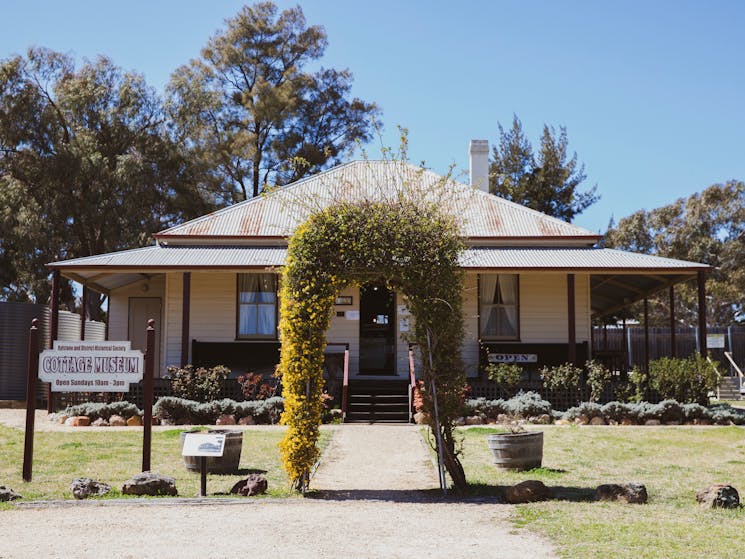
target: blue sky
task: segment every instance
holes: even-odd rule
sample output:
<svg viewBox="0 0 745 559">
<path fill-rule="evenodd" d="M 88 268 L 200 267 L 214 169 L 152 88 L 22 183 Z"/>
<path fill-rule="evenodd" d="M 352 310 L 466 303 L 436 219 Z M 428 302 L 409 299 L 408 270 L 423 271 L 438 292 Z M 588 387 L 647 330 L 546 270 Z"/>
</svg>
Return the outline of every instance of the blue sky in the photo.
<svg viewBox="0 0 745 559">
<path fill-rule="evenodd" d="M 587 186 L 597 183 L 601 200 L 574 220 L 577 224 L 603 233 L 612 214 L 616 220 L 641 208 L 654 208 L 728 179 L 745 179 L 745 1 L 611 1 L 383 0 L 311 0 L 300 2 L 309 24 L 324 25 L 330 42 L 322 65 L 350 69 L 355 77 L 354 94 L 383 108 L 386 145 L 397 144 L 397 124 L 410 129 L 410 157 L 444 173 L 451 163 L 466 171 L 468 141 L 473 138 L 497 140 L 497 122 L 507 127 L 516 113 L 534 144 L 544 123 L 567 126 L 570 147 L 586 165 Z M 125 69 L 140 71 L 160 92 L 175 68 L 196 56 L 209 39 L 243 3 L 218 0 L 204 2 L 173 0 L 112 2 L 74 0 L 56 1 L 5 2 L 0 20 L 0 59 L 37 44 L 89 59 L 104 53 Z M 294 6 L 297 2 L 277 1 L 280 7 Z M 378 147 L 367 149 L 373 157 Z"/>
</svg>

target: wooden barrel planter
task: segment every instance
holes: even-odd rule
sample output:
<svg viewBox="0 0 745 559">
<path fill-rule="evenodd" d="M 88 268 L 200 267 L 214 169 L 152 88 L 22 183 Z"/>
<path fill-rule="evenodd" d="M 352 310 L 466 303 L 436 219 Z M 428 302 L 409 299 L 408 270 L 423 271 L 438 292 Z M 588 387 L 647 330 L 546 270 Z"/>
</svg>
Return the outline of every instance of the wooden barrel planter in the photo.
<svg viewBox="0 0 745 559">
<path fill-rule="evenodd" d="M 500 469 L 527 470 L 540 467 L 542 463 L 543 443 L 543 431 L 520 433 L 505 433 L 488 435 L 488 445 L 492 452 L 494 462 Z"/>
<path fill-rule="evenodd" d="M 238 473 L 242 447 L 243 431 L 223 430 L 216 430 L 208 430 L 209 433 L 225 434 L 225 440 L 224 452 L 222 457 L 208 457 L 206 464 L 208 473 L 219 474 L 233 474 Z M 183 456 L 186 469 L 196 472 L 200 472 L 200 458 L 192 456 Z M 185 437 L 188 432 L 181 432 L 181 445 L 183 449 Z"/>
</svg>

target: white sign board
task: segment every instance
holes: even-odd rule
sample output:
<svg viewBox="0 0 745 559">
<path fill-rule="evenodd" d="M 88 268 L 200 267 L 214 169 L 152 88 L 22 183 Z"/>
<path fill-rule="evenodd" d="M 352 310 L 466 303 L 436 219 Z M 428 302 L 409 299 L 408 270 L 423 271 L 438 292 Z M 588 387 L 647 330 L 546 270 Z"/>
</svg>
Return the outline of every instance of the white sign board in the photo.
<svg viewBox="0 0 745 559">
<path fill-rule="evenodd" d="M 360 314 L 359 310 L 351 310 L 345 312 L 345 318 L 348 320 L 355 321 L 359 321 L 360 319 Z"/>
<path fill-rule="evenodd" d="M 38 372 L 40 380 L 51 383 L 51 390 L 57 392 L 128 392 L 130 383 L 140 382 L 144 372 L 144 357 L 141 351 L 131 349 L 130 341 L 103 341 L 89 342 L 77 341 L 71 342 L 55 341 L 51 350 L 45 350 L 40 354 Z"/>
<path fill-rule="evenodd" d="M 497 353 L 488 353 L 488 363 L 536 363 L 538 359 L 537 354 Z"/>
<path fill-rule="evenodd" d="M 182 451 L 182 456 L 205 457 L 223 457 L 226 434 L 200 433 L 187 433 L 185 436 Z"/>
<path fill-rule="evenodd" d="M 716 348 L 725 348 L 725 334 L 707 334 L 706 339 L 707 337 L 707 346 L 709 349 Z"/>
</svg>

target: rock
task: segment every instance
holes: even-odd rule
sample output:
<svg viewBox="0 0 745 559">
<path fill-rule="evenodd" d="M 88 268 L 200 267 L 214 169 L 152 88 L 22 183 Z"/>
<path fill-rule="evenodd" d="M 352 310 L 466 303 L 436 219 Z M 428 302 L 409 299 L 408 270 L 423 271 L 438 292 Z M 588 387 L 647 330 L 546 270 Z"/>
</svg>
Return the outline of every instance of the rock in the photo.
<svg viewBox="0 0 745 559">
<path fill-rule="evenodd" d="M 238 422 L 239 425 L 254 425 L 257 423 L 256 422 L 253 416 L 249 415 L 248 416 L 242 417 Z"/>
<path fill-rule="evenodd" d="M 555 421 L 555 425 L 572 425 L 572 423 L 570 420 L 564 419 L 560 419 Z"/>
<path fill-rule="evenodd" d="M 103 418 L 97 418 L 92 424 L 93 426 L 102 427 L 109 426 L 109 422 L 105 419 Z"/>
<path fill-rule="evenodd" d="M 122 494 L 131 495 L 145 495 L 154 496 L 163 495 L 174 496 L 178 495 L 174 479 L 154 472 L 141 472 L 125 482 L 122 488 Z"/>
<path fill-rule="evenodd" d="M 661 421 L 656 419 L 649 419 L 645 421 L 644 425 L 647 426 L 657 426 L 661 425 Z"/>
<path fill-rule="evenodd" d="M 606 425 L 606 423 L 605 419 L 599 416 L 594 416 L 590 421 L 590 425 Z"/>
<path fill-rule="evenodd" d="M 137 415 L 133 415 L 127 419 L 126 424 L 128 426 L 142 426 L 142 419 Z"/>
<path fill-rule="evenodd" d="M 111 486 L 105 483 L 94 480 L 90 478 L 78 478 L 73 480 L 69 488 L 76 499 L 85 499 L 92 496 L 101 496 L 106 494 L 111 491 Z"/>
<path fill-rule="evenodd" d="M 236 425 L 235 415 L 230 414 L 223 414 L 218 417 L 216 421 L 216 425 Z"/>
<path fill-rule="evenodd" d="M 127 424 L 126 420 L 121 416 L 115 414 L 110 416 L 109 421 L 109 425 L 112 426 L 126 426 Z"/>
<path fill-rule="evenodd" d="M 466 424 L 466 419 L 463 417 L 459 417 L 455 419 L 454 423 L 458 426 L 462 426 Z"/>
<path fill-rule="evenodd" d="M 422 412 L 418 412 L 414 414 L 414 420 L 416 424 L 421 425 L 426 425 L 428 422 L 428 415 Z"/>
<path fill-rule="evenodd" d="M 507 502 L 513 504 L 533 502 L 546 500 L 552 498 L 552 491 L 543 482 L 536 480 L 527 480 L 511 487 L 507 488 L 505 496 Z"/>
<path fill-rule="evenodd" d="M 497 417 L 497 422 L 500 423 L 508 423 L 512 420 L 511 419 L 508 415 L 504 414 L 498 414 Z"/>
<path fill-rule="evenodd" d="M 694 425 L 702 425 L 707 426 L 712 424 L 711 420 L 707 418 L 697 418 L 699 419 L 694 419 Z"/>
<path fill-rule="evenodd" d="M 531 422 L 535 424 L 551 424 L 552 420 L 551 421 L 551 416 L 547 414 L 542 414 L 538 416 L 533 418 L 532 418 Z"/>
<path fill-rule="evenodd" d="M 611 419 L 608 420 L 608 425 L 615 426 L 619 424 L 618 421 Z"/>
<path fill-rule="evenodd" d="M 635 424 L 630 418 L 622 418 L 620 424 L 624 426 L 631 426 Z"/>
<path fill-rule="evenodd" d="M 20 499 L 23 497 L 14 491 L 10 488 L 0 484 L 0 502 L 5 502 Z"/>
<path fill-rule="evenodd" d="M 464 419 L 466 420 L 465 421 L 466 425 L 480 425 L 484 424 L 484 423 L 483 419 L 479 416 L 469 416 Z"/>
<path fill-rule="evenodd" d="M 249 474 L 246 479 L 241 480 L 234 485 L 230 491 L 231 494 L 247 496 L 257 495 L 266 493 L 268 486 L 268 481 L 263 475 L 257 474 Z"/>
<path fill-rule="evenodd" d="M 732 486 L 728 484 L 717 484 L 697 492 L 696 498 L 702 507 L 709 508 L 721 508 L 730 509 L 739 508 L 740 504 L 738 491 Z"/>
<path fill-rule="evenodd" d="M 64 425 L 69 426 L 75 427 L 90 426 L 90 419 L 86 416 L 75 416 L 73 417 L 69 417 L 64 423 Z"/>
<path fill-rule="evenodd" d="M 61 424 L 65 424 L 67 420 L 70 417 L 65 414 L 61 414 L 57 416 L 56 417 L 56 421 Z"/>
<path fill-rule="evenodd" d="M 638 483 L 627 483 L 625 484 L 607 484 L 598 486 L 596 490 L 596 496 L 599 501 L 624 501 L 631 504 L 643 504 L 648 502 L 648 495 L 645 485 Z"/>
<path fill-rule="evenodd" d="M 585 425 L 589 424 L 589 418 L 585 415 L 583 414 L 581 415 L 575 419 L 575 424 L 581 425 Z"/>
</svg>

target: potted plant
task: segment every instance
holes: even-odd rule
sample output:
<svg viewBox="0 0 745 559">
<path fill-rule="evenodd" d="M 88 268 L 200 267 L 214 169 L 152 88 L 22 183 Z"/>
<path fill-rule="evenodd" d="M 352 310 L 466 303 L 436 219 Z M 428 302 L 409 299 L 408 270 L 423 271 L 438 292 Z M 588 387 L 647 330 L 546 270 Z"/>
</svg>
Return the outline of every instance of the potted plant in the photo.
<svg viewBox="0 0 745 559">
<path fill-rule="evenodd" d="M 520 423 L 513 423 L 509 428 L 509 432 L 491 434 L 487 436 L 487 442 L 493 456 L 494 462 L 499 468 L 517 470 L 527 470 L 541 467 L 543 451 L 543 431 L 527 431 Z"/>
</svg>

